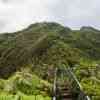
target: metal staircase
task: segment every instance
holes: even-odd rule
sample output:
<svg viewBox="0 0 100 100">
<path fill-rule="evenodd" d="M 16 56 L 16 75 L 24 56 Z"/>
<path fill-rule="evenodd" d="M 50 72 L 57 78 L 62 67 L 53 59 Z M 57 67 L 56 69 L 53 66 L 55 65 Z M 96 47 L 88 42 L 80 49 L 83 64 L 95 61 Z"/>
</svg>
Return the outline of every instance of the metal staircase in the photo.
<svg viewBox="0 0 100 100">
<path fill-rule="evenodd" d="M 53 77 L 55 77 L 54 81 L 53 90 L 53 96 L 52 100 L 90 100 L 90 99 L 84 92 L 81 85 L 80 84 L 75 75 L 70 67 L 66 68 L 65 67 L 63 68 L 57 69 L 56 67 L 55 72 L 55 76 Z"/>
<path fill-rule="evenodd" d="M 68 84 L 64 84 L 57 87 L 58 88 L 57 92 L 58 92 L 57 98 L 59 99 L 57 100 L 73 100 L 74 95 L 73 94 Z"/>
</svg>

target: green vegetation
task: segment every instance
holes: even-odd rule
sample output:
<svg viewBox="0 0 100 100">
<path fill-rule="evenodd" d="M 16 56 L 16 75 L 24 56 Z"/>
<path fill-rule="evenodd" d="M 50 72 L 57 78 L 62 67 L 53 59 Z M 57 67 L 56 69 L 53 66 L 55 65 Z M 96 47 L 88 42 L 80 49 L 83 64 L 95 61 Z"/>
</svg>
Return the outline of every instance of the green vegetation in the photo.
<svg viewBox="0 0 100 100">
<path fill-rule="evenodd" d="M 6 100 L 6 99 L 1 99 L 7 97 L 7 99 L 8 100 L 17 100 L 14 98 L 19 98 L 19 97 L 23 100 L 34 100 L 35 96 L 38 100 L 49 100 L 52 95 L 52 85 L 54 77 L 54 69 L 57 67 L 62 67 L 63 65 L 72 67 L 76 75 L 83 87 L 83 89 L 87 95 L 89 95 L 92 99 L 93 100 L 99 100 L 100 98 L 100 66 L 99 68 L 100 62 L 100 31 L 95 29 L 91 27 L 83 27 L 79 30 L 75 31 L 70 29 L 71 28 L 64 27 L 56 23 L 48 23 L 44 22 L 46 23 L 37 23 L 29 26 L 28 28 L 18 32 L 12 33 L 10 33 L 0 34 L 0 96 L 0 100 Z"/>
<path fill-rule="evenodd" d="M 0 100 L 20 100 L 18 99 L 23 100 L 51 100 L 51 98 L 47 96 L 43 97 L 42 95 L 35 95 L 29 96 L 25 95 L 21 96 L 15 95 L 0 95 Z"/>
</svg>

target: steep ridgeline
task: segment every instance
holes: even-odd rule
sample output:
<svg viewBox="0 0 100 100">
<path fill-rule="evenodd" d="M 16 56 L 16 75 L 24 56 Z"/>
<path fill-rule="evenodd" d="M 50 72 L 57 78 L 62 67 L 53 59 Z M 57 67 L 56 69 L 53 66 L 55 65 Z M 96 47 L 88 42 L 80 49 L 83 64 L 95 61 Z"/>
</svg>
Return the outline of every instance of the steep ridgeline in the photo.
<svg viewBox="0 0 100 100">
<path fill-rule="evenodd" d="M 33 58 L 36 57 L 41 60 L 42 64 L 52 64 L 52 65 L 59 62 L 61 64 L 70 64 L 70 66 L 73 66 L 73 63 L 78 61 L 81 57 L 90 59 L 95 60 L 100 60 L 100 31 L 97 30 L 90 27 L 84 27 L 77 31 L 74 31 L 66 27 L 64 27 L 56 23 L 37 23 L 32 25 L 31 25 L 26 29 L 18 32 L 12 33 L 10 33 L 0 34 L 0 77 L 2 77 L 6 78 L 14 72 L 18 70 L 21 66 L 32 63 L 38 64 L 39 62 L 32 61 Z M 51 57 L 51 58 L 49 57 L 50 55 Z"/>
</svg>

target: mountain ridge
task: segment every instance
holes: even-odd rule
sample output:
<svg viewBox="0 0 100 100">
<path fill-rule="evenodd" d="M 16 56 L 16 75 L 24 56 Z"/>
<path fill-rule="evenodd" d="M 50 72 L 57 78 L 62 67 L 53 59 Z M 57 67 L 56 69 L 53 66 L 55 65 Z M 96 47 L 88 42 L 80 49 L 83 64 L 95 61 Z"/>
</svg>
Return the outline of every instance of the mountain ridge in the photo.
<svg viewBox="0 0 100 100">
<path fill-rule="evenodd" d="M 31 25 L 27 28 L 21 31 L 10 34 L 0 34 L 1 39 L 0 40 L 0 47 L 1 45 L 0 52 L 1 50 L 0 55 L 1 55 L 0 60 L 0 68 L 5 68 L 2 66 L 10 66 L 12 61 L 12 63 L 15 67 L 15 63 L 17 63 L 19 61 L 19 63 L 21 62 L 25 62 L 24 59 L 25 58 L 30 57 L 32 56 L 27 55 L 28 49 L 29 48 L 36 42 L 37 42 L 38 38 L 47 35 L 47 39 L 42 40 L 45 41 L 44 44 L 40 44 L 40 49 L 42 49 L 41 48 L 45 51 L 45 48 L 43 49 L 42 46 L 44 47 L 43 45 L 47 45 L 47 49 L 50 44 L 53 45 L 54 45 L 55 41 L 59 41 L 58 44 L 61 40 L 62 45 L 66 45 L 67 48 L 67 44 L 72 50 L 76 49 L 77 52 L 82 56 L 82 55 L 86 57 L 85 58 L 93 60 L 99 60 L 100 56 L 100 50 L 99 45 L 100 47 L 100 41 L 99 39 L 100 35 L 98 29 L 97 32 L 94 28 L 88 27 L 83 27 L 83 29 L 76 31 L 71 30 L 70 28 L 64 27 L 61 25 L 57 23 L 37 23 L 32 25 Z M 22 58 L 21 59 L 22 61 L 17 60 L 21 55 L 23 55 Z M 39 51 L 37 54 L 40 54 L 41 50 L 40 50 L 40 52 L 38 49 L 35 51 Z M 13 67 L 12 67 L 10 68 L 14 68 L 15 71 L 17 69 Z M 23 57 L 24 55 L 22 54 L 25 54 L 26 57 Z M 16 55 L 17 53 L 16 52 L 20 53 L 17 55 Z M 91 33 L 90 29 L 91 30 L 93 30 Z M 7 68 L 6 71 L 8 68 L 8 67 L 4 67 Z M 1 73 L 3 72 L 1 69 Z M 32 53 L 29 54 L 33 55 Z M 88 29 L 90 30 L 88 31 L 87 29 Z M 8 60 L 11 59 L 13 60 Z M 5 50 L 5 54 L 4 52 Z M 8 52 L 9 54 L 8 56 Z M 45 44 L 46 43 L 48 44 Z M 27 63 L 27 60 L 26 61 Z"/>
<path fill-rule="evenodd" d="M 43 82 L 42 86 L 42 90 L 45 85 L 46 89 L 48 87 L 47 91 L 45 93 L 49 95 L 51 95 L 50 89 L 52 85 L 54 77 L 53 74 L 55 70 L 56 67 L 61 68 L 62 66 L 71 67 L 78 78 L 84 89 L 88 95 L 92 98 L 94 98 L 96 92 L 96 96 L 100 96 L 99 87 L 100 87 L 98 81 L 93 82 L 95 81 L 92 79 L 99 80 L 100 78 L 99 69 L 97 69 L 100 64 L 100 31 L 90 27 L 83 27 L 82 29 L 78 30 L 73 30 L 67 27 L 65 27 L 57 23 L 38 23 L 31 25 L 27 28 L 21 31 L 16 32 L 12 33 L 0 34 L 0 93 L 2 93 L 2 91 L 6 93 L 17 93 L 19 91 L 28 95 L 28 93 L 33 93 L 37 91 L 38 90 L 33 91 L 33 85 L 35 88 L 37 84 L 33 81 L 32 81 L 31 85 L 26 83 L 29 83 L 30 81 L 29 79 L 31 79 L 35 78 L 36 83 L 38 81 L 39 86 L 40 86 L 39 79 Z M 4 89 L 5 85 L 7 87 L 11 86 L 11 83 L 13 87 L 8 90 L 10 91 Z M 29 91 L 27 93 L 27 91 L 28 86 L 29 87 Z M 24 88 L 26 89 L 21 88 L 24 84 Z M 99 100 L 97 99 L 92 99 L 95 100 Z M 1 83 L 5 83 L 4 85 Z M 39 89 L 38 92 L 39 94 Z"/>
</svg>

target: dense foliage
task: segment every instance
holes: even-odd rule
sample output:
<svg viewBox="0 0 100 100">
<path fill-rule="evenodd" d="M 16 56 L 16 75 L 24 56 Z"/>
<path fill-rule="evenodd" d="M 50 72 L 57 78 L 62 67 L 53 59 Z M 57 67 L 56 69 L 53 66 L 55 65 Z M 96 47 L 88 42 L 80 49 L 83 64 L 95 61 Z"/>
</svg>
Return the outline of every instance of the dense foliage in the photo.
<svg viewBox="0 0 100 100">
<path fill-rule="evenodd" d="M 0 94 L 2 95 L 6 95 L 10 94 L 8 98 L 10 98 L 10 95 L 14 95 L 15 97 L 20 96 L 27 96 L 21 98 L 34 98 L 34 95 L 39 95 L 40 99 L 38 100 L 42 100 L 43 97 L 48 98 L 45 100 L 49 100 L 51 95 L 52 95 L 52 84 L 54 77 L 54 70 L 56 67 L 60 67 L 63 65 L 72 67 L 83 87 L 83 89 L 92 99 L 93 100 L 99 100 L 100 98 L 100 66 L 99 68 L 100 60 L 100 31 L 97 30 L 91 27 L 83 27 L 79 30 L 75 31 L 70 29 L 71 28 L 64 27 L 56 23 L 38 23 L 31 25 L 26 29 L 18 32 L 12 33 L 10 33 L 0 34 L 0 78 L 1 76 L 0 83 Z M 32 100 L 30 99 L 24 99 L 27 100 Z M 3 97 L 1 96 L 0 96 L 1 99 Z"/>
</svg>

